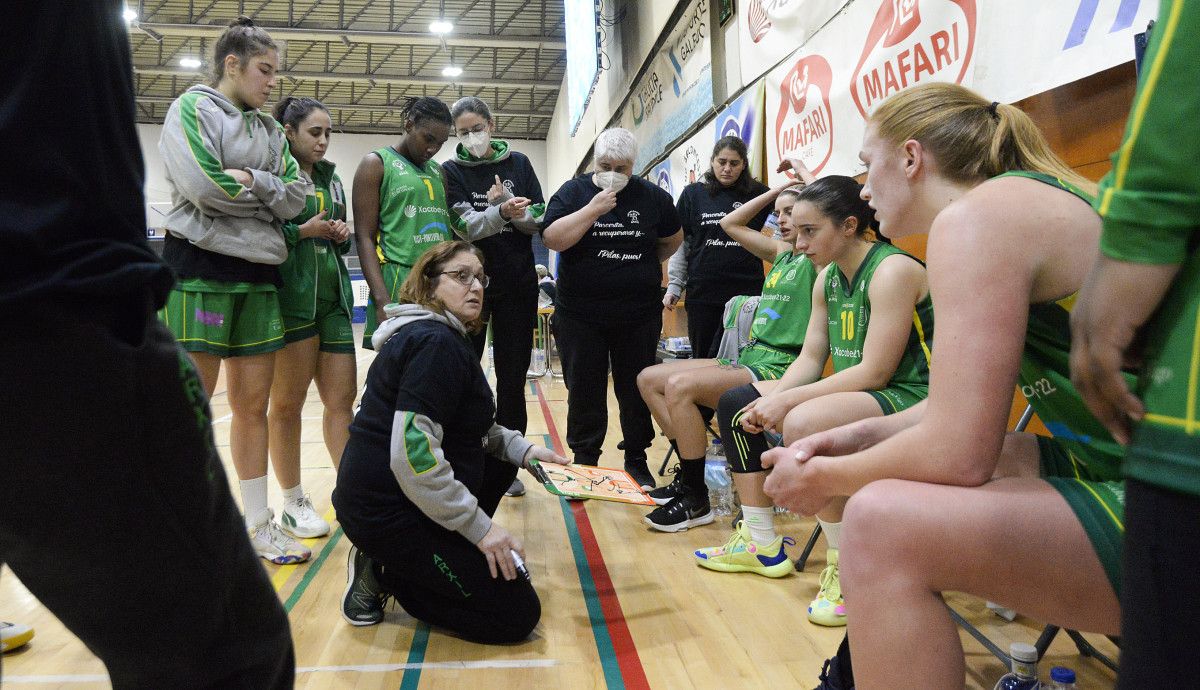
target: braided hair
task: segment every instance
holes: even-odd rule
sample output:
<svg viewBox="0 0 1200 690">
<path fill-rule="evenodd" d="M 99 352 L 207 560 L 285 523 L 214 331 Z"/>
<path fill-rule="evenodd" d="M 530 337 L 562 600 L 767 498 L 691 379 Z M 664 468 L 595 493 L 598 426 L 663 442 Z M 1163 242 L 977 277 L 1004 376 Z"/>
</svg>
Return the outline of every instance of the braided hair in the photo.
<svg viewBox="0 0 1200 690">
<path fill-rule="evenodd" d="M 442 101 L 434 97 L 424 96 L 410 98 L 400 107 L 400 113 L 402 121 L 412 120 L 415 126 L 424 121 L 432 121 L 444 124 L 448 127 L 453 128 L 453 121 L 449 107 Z"/>
</svg>

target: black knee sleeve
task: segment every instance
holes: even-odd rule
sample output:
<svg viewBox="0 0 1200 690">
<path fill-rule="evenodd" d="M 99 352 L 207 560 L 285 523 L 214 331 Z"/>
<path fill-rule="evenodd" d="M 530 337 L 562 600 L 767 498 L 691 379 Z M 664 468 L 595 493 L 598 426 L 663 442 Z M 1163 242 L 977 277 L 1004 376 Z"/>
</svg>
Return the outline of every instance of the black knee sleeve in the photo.
<svg viewBox="0 0 1200 690">
<path fill-rule="evenodd" d="M 736 473 L 762 472 L 761 456 L 769 447 L 763 434 L 752 434 L 743 430 L 736 416 L 743 407 L 761 396 L 756 387 L 751 383 L 731 389 L 722 395 L 718 404 L 717 416 L 723 445 L 731 470 Z"/>
</svg>

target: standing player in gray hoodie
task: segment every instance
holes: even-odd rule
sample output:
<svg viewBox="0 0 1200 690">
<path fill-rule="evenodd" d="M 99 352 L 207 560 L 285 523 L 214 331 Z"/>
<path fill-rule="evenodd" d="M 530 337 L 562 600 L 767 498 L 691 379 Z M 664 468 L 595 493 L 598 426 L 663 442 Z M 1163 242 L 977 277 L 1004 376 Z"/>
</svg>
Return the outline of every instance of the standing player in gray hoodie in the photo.
<svg viewBox="0 0 1200 690">
<path fill-rule="evenodd" d="M 285 346 L 277 292 L 282 283 L 278 267 L 288 256 L 281 223 L 301 213 L 311 186 L 290 154 L 283 130 L 269 115 L 260 112 L 276 83 L 277 49 L 269 34 L 244 17 L 234 21 L 216 42 L 213 60 L 215 86 L 195 85 L 170 105 L 159 145 L 174 205 L 165 222 L 167 230 L 163 256 L 179 277 L 160 316 L 195 362 L 208 397 L 213 395 L 222 361 L 226 362 L 231 421 L 231 455 L 239 477 L 245 521 L 254 547 L 263 558 L 279 564 L 306 561 L 312 552 L 283 532 L 267 506 L 268 397 L 272 384 L 275 352 Z"/>
</svg>

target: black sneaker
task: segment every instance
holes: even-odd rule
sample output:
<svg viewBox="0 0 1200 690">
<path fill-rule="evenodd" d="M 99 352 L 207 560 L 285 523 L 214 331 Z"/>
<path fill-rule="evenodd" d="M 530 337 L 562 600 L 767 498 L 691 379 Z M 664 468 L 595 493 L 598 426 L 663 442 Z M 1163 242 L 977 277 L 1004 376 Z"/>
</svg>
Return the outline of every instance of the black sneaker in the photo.
<svg viewBox="0 0 1200 690">
<path fill-rule="evenodd" d="M 823 668 L 819 678 L 820 684 L 814 690 L 854 690 L 854 685 L 850 684 L 844 679 L 841 671 L 839 658 L 837 656 L 827 659 L 824 663 Z"/>
<path fill-rule="evenodd" d="M 647 493 L 653 501 L 658 505 L 664 505 L 682 494 L 684 490 L 684 486 L 679 466 L 675 465 L 668 469 L 668 472 L 674 474 L 672 481 L 667 485 L 653 489 Z"/>
<path fill-rule="evenodd" d="M 516 497 L 525 495 L 526 491 L 524 484 L 519 478 L 514 478 L 512 483 L 505 493 L 506 496 L 511 497 Z"/>
<path fill-rule="evenodd" d="M 632 458 L 626 458 L 624 464 L 624 470 L 640 485 L 643 490 L 648 491 L 655 489 L 656 483 L 653 476 L 648 468 L 646 456 Z"/>
<path fill-rule="evenodd" d="M 655 530 L 666 532 L 677 532 L 712 523 L 714 518 L 707 496 L 683 487 L 684 492 L 666 504 L 655 509 L 642 520 Z"/>
<path fill-rule="evenodd" d="M 352 544 L 348 558 L 347 574 L 348 582 L 342 601 L 342 615 L 347 622 L 355 626 L 366 626 L 378 624 L 383 620 L 385 597 L 382 593 L 374 573 L 372 560 Z"/>
</svg>

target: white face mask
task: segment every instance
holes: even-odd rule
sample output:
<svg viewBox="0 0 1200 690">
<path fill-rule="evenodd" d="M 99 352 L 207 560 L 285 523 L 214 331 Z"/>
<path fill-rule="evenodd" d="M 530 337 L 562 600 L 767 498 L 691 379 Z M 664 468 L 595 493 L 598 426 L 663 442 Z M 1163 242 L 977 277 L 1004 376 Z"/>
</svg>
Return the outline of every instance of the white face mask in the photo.
<svg viewBox="0 0 1200 690">
<path fill-rule="evenodd" d="M 626 187 L 630 179 L 628 175 L 613 171 L 601 171 L 593 174 L 593 183 L 602 189 L 611 189 L 615 192 L 619 192 Z"/>
<path fill-rule="evenodd" d="M 486 131 L 470 132 L 467 135 L 459 137 L 459 141 L 471 154 L 477 158 L 482 158 L 486 156 L 490 150 L 490 134 Z"/>
</svg>

